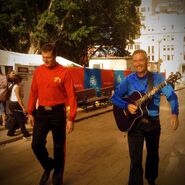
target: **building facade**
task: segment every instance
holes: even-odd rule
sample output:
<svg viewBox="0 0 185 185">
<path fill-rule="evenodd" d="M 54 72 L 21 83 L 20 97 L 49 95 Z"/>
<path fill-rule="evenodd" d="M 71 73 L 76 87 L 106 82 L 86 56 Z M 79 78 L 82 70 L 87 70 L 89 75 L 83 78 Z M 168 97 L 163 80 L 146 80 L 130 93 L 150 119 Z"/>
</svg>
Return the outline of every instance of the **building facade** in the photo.
<svg viewBox="0 0 185 185">
<path fill-rule="evenodd" d="M 154 69 L 162 72 L 166 72 L 167 77 L 171 72 L 179 71 L 185 75 L 185 0 L 162 0 L 142 0 L 142 3 L 138 10 L 141 12 L 141 23 L 144 25 L 141 29 L 141 33 L 140 37 L 136 39 L 133 45 L 129 44 L 127 49 L 132 53 L 136 49 L 144 49 L 148 54 L 149 61 L 151 65 L 154 64 L 158 66 L 152 69 Z"/>
</svg>

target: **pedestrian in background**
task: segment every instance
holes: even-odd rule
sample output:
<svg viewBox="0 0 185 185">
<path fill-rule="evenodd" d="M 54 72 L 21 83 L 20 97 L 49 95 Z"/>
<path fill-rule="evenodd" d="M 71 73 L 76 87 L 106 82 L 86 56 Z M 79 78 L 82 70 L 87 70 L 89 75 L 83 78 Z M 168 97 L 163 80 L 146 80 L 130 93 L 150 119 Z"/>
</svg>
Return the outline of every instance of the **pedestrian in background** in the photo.
<svg viewBox="0 0 185 185">
<path fill-rule="evenodd" d="M 159 153 L 158 148 L 159 150 L 160 126 L 159 112 L 160 100 L 160 95 L 161 93 L 165 95 L 171 107 L 171 121 L 174 131 L 178 128 L 179 121 L 178 120 L 178 99 L 174 91 L 170 85 L 166 85 L 168 86 L 163 87 L 160 91 L 153 96 L 148 106 L 148 115 L 144 115 L 140 121 L 135 123 L 132 128 L 128 132 L 128 142 L 130 158 L 131 161 L 128 185 L 143 185 L 143 169 L 142 165 L 143 149 L 144 141 L 146 142 L 146 146 L 147 152 L 145 168 L 145 177 L 150 185 L 155 185 L 155 181 L 158 175 Z M 133 61 L 133 65 L 136 71 L 123 79 L 116 89 L 112 97 L 113 104 L 120 108 L 124 110 L 128 110 L 131 115 L 137 115 L 138 108 L 134 103 L 129 103 L 122 97 L 128 97 L 134 93 L 134 92 L 147 93 L 149 84 L 148 85 L 149 72 L 147 68 L 148 62 L 148 58 L 146 52 L 143 50 L 137 50 L 132 54 Z M 153 87 L 157 86 L 165 80 L 161 74 L 157 73 L 151 73 L 153 80 Z M 122 122 L 126 125 L 127 123 Z"/>
<path fill-rule="evenodd" d="M 54 172 L 52 177 L 53 185 L 63 185 L 63 179 L 65 150 L 66 128 L 68 133 L 72 133 L 74 126 L 74 121 L 76 113 L 77 105 L 72 80 L 67 69 L 61 65 L 56 61 L 56 48 L 54 44 L 48 43 L 42 47 L 41 51 L 43 62 L 44 64 L 36 68 L 34 72 L 31 86 L 30 95 L 28 103 L 28 117 L 29 121 L 33 126 L 33 132 L 32 149 L 43 168 L 44 172 L 40 180 L 40 185 L 45 185 L 48 180 L 51 170 L 54 169 Z M 54 153 L 53 158 L 50 157 L 46 148 L 46 140 L 48 133 L 50 130 L 52 131 L 54 148 Z M 70 109 L 69 117 L 66 124 L 66 102 L 68 102 Z M 36 111 L 36 102 L 38 102 L 38 108 Z"/>
<path fill-rule="evenodd" d="M 7 75 L 8 87 L 7 97 L 6 101 L 7 99 L 7 104 L 9 104 L 9 101 L 11 94 L 14 83 L 13 80 L 14 82 L 14 78 L 16 74 L 14 70 L 10 71 L 9 71 Z"/>
<path fill-rule="evenodd" d="M 11 79 L 12 83 L 12 88 L 10 97 L 9 102 L 9 108 L 11 112 L 14 119 L 14 121 L 10 127 L 7 134 L 9 136 L 14 136 L 15 132 L 17 128 L 17 126 L 18 124 L 20 128 L 23 135 L 23 139 L 28 140 L 30 140 L 30 135 L 26 128 L 25 123 L 26 125 L 26 114 L 27 112 L 22 100 L 22 96 L 20 84 L 21 84 L 22 79 L 20 75 L 13 75 L 15 76 Z"/>
<path fill-rule="evenodd" d="M 2 117 L 2 125 L 5 126 L 6 118 L 6 100 L 7 96 L 8 84 L 7 80 L 6 75 L 3 74 L 1 70 L 1 67 L 0 69 L 0 114 Z"/>
</svg>

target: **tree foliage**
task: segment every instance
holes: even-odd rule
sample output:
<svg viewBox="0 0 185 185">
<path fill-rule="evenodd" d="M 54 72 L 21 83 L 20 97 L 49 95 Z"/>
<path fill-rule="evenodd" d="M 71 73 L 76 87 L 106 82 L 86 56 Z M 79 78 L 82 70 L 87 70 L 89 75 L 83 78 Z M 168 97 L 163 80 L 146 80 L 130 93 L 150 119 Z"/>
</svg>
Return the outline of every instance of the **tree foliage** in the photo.
<svg viewBox="0 0 185 185">
<path fill-rule="evenodd" d="M 133 40 L 139 33 L 140 27 L 140 21 L 137 9 L 141 2 L 140 0 L 43 0 L 0 0 L 0 48 L 3 49 L 21 52 L 35 53 L 39 52 L 41 45 L 47 42 L 55 42 L 59 49 L 59 54 L 78 63 L 84 63 L 87 58 L 87 53 L 89 49 L 96 45 L 101 47 L 106 46 L 109 50 L 113 50 L 117 56 L 123 56 L 127 54 L 125 48 L 128 42 Z"/>
</svg>

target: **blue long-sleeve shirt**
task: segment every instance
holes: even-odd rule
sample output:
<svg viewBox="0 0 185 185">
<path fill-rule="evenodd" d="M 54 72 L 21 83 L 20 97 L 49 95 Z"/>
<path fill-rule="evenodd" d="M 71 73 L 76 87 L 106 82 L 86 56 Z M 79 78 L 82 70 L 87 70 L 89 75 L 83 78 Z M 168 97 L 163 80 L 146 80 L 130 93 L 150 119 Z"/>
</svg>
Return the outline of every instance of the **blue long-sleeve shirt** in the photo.
<svg viewBox="0 0 185 185">
<path fill-rule="evenodd" d="M 117 87 L 112 97 L 111 98 L 112 103 L 116 105 L 121 108 L 126 109 L 128 108 L 128 102 L 122 99 L 132 94 L 134 91 L 138 91 L 142 93 L 147 93 L 148 89 L 147 75 L 146 74 L 143 78 L 138 77 L 136 73 L 132 73 L 123 79 L 119 85 Z M 155 117 L 159 115 L 159 109 L 160 103 L 161 93 L 165 95 L 171 107 L 172 113 L 178 115 L 179 111 L 179 107 L 177 95 L 175 93 L 173 89 L 170 85 L 167 85 L 153 95 L 152 100 L 149 107 L 148 108 L 149 112 L 149 116 Z M 153 85 L 154 87 L 158 85 L 164 81 L 165 80 L 163 76 L 159 73 L 152 73 L 153 75 Z"/>
</svg>

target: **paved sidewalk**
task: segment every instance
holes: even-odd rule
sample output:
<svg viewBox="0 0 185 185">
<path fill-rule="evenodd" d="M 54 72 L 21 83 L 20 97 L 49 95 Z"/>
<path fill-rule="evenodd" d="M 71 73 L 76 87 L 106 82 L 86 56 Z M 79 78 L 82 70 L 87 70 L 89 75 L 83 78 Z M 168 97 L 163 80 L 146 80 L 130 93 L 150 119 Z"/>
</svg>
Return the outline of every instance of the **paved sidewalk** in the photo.
<svg viewBox="0 0 185 185">
<path fill-rule="evenodd" d="M 84 110 L 80 108 L 78 108 L 77 113 L 76 119 L 75 122 L 78 122 L 85 119 L 102 114 L 107 112 L 112 111 L 112 106 L 110 105 L 106 107 L 104 107 L 102 106 L 95 109 L 90 107 L 87 112 Z M 7 136 L 7 129 L 6 129 L 2 126 L 0 126 L 0 145 L 1 145 L 16 141 L 23 138 L 21 131 L 19 130 L 16 131 L 15 136 Z M 26 124 L 26 126 L 29 132 L 32 134 L 32 127 L 28 124 Z"/>
<path fill-rule="evenodd" d="M 112 112 L 107 113 L 92 117 L 91 119 L 84 119 L 81 114 L 91 116 L 92 112 L 106 111 L 106 107 L 87 113 L 79 110 L 77 116 L 78 121 L 80 117 L 85 120 L 76 123 L 75 130 L 72 134 L 67 135 L 66 144 L 66 162 L 64 176 L 64 181 L 65 185 L 126 185 L 128 180 L 130 163 L 127 140 L 123 133 L 118 130 Z M 179 129 L 175 132 L 171 129 L 170 120 L 170 107 L 164 96 L 162 97 L 161 110 L 161 131 L 160 146 L 159 150 L 160 154 L 159 175 L 157 181 L 156 181 L 158 185 L 185 185 L 185 177 L 184 173 L 185 169 L 185 143 L 184 145 L 185 136 L 184 132 L 185 128 L 184 119 L 185 121 L 185 106 L 184 102 L 185 98 L 185 89 L 181 91 L 176 91 L 179 98 L 180 110 L 179 118 L 180 124 Z M 30 146 L 31 142 L 26 142 L 21 139 L 19 141 L 9 144 L 0 146 L 0 151 L 1 155 L 0 160 L 0 185 L 33 185 L 38 184 L 43 171 L 40 165 L 36 159 Z M 53 152 L 53 144 L 52 135 L 50 132 L 47 139 L 47 148 L 50 155 L 52 156 Z M 143 168 L 145 164 L 146 149 L 144 146 L 143 155 Z M 48 185 L 52 185 L 52 174 L 47 184 Z M 148 185 L 145 180 L 143 185 Z M 107 108 L 111 110 L 111 106 Z"/>
</svg>

